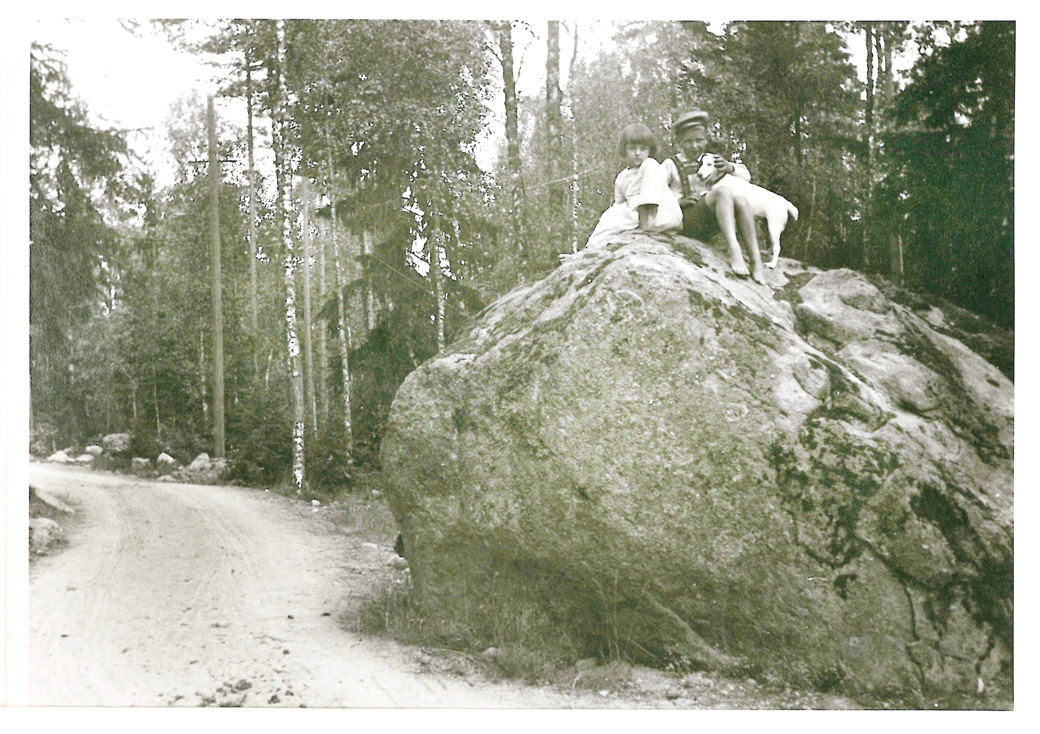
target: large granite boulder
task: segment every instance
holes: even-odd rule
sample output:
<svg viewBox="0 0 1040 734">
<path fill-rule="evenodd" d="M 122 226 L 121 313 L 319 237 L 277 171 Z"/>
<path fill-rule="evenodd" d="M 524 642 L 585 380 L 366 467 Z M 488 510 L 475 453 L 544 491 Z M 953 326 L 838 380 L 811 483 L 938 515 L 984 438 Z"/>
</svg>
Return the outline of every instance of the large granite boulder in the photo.
<svg viewBox="0 0 1040 734">
<path fill-rule="evenodd" d="M 104 436 L 102 440 L 102 446 L 104 450 L 114 455 L 121 455 L 126 453 L 130 450 L 131 442 L 131 438 L 129 433 L 115 433 Z"/>
<path fill-rule="evenodd" d="M 178 469 L 181 465 L 175 458 L 162 451 L 156 459 L 156 466 L 160 474 L 165 476 L 166 475 L 171 474 Z"/>
<path fill-rule="evenodd" d="M 62 542 L 65 537 L 64 531 L 60 524 L 50 518 L 42 517 L 31 517 L 29 521 L 29 547 L 31 555 L 38 555 L 47 553 L 54 546 Z"/>
<path fill-rule="evenodd" d="M 876 694 L 974 694 L 1003 684 L 1012 665 L 1013 454 L 1013 384 L 999 370 L 852 271 L 807 269 L 786 259 L 766 287 L 732 276 L 716 252 L 684 237 L 631 235 L 606 248 L 579 253 L 542 281 L 516 289 L 486 309 L 462 338 L 407 377 L 395 398 L 381 452 L 388 492 L 418 596 L 436 620 L 458 610 L 458 600 L 506 593 L 528 600 L 589 654 L 613 654 L 652 664 L 752 671 L 769 679 Z"/>
<path fill-rule="evenodd" d="M 202 452 L 188 465 L 175 469 L 172 474 L 177 481 L 201 484 L 217 484 L 226 468 L 226 459 L 222 457 L 218 458 L 211 458 L 206 452 Z"/>
</svg>

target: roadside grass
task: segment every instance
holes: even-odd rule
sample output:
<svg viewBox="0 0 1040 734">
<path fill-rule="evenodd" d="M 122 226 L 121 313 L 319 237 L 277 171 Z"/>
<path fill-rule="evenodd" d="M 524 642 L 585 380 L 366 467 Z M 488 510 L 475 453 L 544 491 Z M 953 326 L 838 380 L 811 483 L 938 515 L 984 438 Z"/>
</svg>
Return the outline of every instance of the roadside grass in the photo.
<svg viewBox="0 0 1040 734">
<path fill-rule="evenodd" d="M 272 491 L 289 498 L 309 502 L 317 500 L 327 513 L 327 517 L 340 526 L 350 528 L 352 532 L 371 542 L 386 546 L 392 546 L 397 534 L 396 523 L 381 491 L 381 476 L 379 472 L 367 471 L 355 471 L 348 484 L 336 485 L 313 485 L 298 494 L 289 474 L 268 488 Z"/>
<path fill-rule="evenodd" d="M 412 585 L 409 573 L 388 578 L 360 608 L 356 628 L 363 633 L 387 637 L 403 644 L 429 650 L 449 651 L 463 655 L 476 665 L 484 675 L 493 678 L 522 679 L 530 683 L 552 681 L 582 657 L 583 646 L 561 636 L 561 626 L 554 624 L 528 600 L 509 590 L 504 582 L 493 583 L 491 593 L 464 594 L 453 598 L 448 608 L 442 608 L 439 618 L 433 617 L 420 601 Z M 380 472 L 358 472 L 351 476 L 350 487 L 314 487 L 299 496 L 288 476 L 269 489 L 284 496 L 309 502 L 317 499 L 328 513 L 327 517 L 363 540 L 392 548 L 399 530 L 383 494 L 383 484 Z"/>
<path fill-rule="evenodd" d="M 30 559 L 39 555 L 52 553 L 68 546 L 68 541 L 64 530 L 70 519 L 69 514 L 46 502 L 38 497 L 34 488 L 30 484 L 29 489 L 29 520 L 43 518 L 56 522 L 62 530 L 58 534 L 47 534 L 48 539 L 41 542 L 33 539 L 32 525 L 30 525 Z"/>
<path fill-rule="evenodd" d="M 34 488 L 30 484 L 29 491 L 29 518 L 36 518 L 40 517 L 49 519 L 57 522 L 65 518 L 67 515 L 55 507 L 45 502 L 38 497 Z"/>
<path fill-rule="evenodd" d="M 583 646 L 571 639 L 537 607 L 500 584 L 492 584 L 492 588 L 480 594 L 458 594 L 440 605 L 436 617 L 420 601 L 409 578 L 402 581 L 389 581 L 375 597 L 362 605 L 357 626 L 362 633 L 387 636 L 401 643 L 428 649 L 440 649 L 464 654 L 480 668 L 482 673 L 492 678 L 521 679 L 528 683 L 558 682 L 561 673 L 583 657 Z"/>
<path fill-rule="evenodd" d="M 439 601 L 436 615 L 421 602 L 408 572 L 389 575 L 366 601 L 362 602 L 353 628 L 364 634 L 387 637 L 402 644 L 451 657 L 465 658 L 485 677 L 592 690 L 625 690 L 637 664 L 629 658 L 629 630 L 618 614 L 620 603 L 613 588 L 597 588 L 592 605 L 596 610 L 584 636 L 572 629 L 574 609 L 558 609 L 560 620 L 532 602 L 522 585 L 511 585 L 503 575 L 472 591 Z M 1013 708 L 1013 678 L 1002 676 L 994 690 L 981 697 L 968 695 L 936 697 L 899 691 L 887 696 L 867 696 L 841 692 L 842 686 L 808 685 L 802 690 L 761 675 L 761 671 L 740 669 L 709 674 L 709 678 L 737 683 L 756 678 L 757 708 L 820 708 L 811 702 L 824 700 L 828 688 L 867 709 L 998 710 Z M 318 498 L 331 520 L 363 540 L 391 548 L 399 532 L 383 493 L 382 477 L 377 471 L 352 476 L 351 486 L 297 495 L 289 480 L 270 488 L 286 496 L 307 501 Z M 675 659 L 663 663 L 659 672 L 676 685 L 687 678 L 703 677 L 687 660 Z"/>
</svg>

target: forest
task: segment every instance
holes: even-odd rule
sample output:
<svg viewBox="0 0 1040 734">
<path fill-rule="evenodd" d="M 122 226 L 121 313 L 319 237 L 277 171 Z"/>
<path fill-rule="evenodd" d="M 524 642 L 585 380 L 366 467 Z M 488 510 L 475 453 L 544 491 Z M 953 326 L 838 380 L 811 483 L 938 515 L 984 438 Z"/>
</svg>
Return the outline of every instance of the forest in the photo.
<svg viewBox="0 0 1040 734">
<path fill-rule="evenodd" d="M 753 181 L 791 199 L 802 215 L 784 235 L 784 255 L 821 268 L 854 268 L 970 310 L 1009 330 L 1014 328 L 1014 201 L 1015 23 L 1011 22 L 625 22 L 593 53 L 576 53 L 584 29 L 579 21 L 225 20 L 200 45 L 186 21 L 162 23 L 171 44 L 220 56 L 221 96 L 245 101 L 246 121 L 211 120 L 206 99 L 186 99 L 169 119 L 168 137 L 178 165 L 173 183 L 161 186 L 129 149 L 126 131 L 96 126 L 72 92 L 60 49 L 34 43 L 30 63 L 30 450 L 41 455 L 119 431 L 131 434 L 133 456 L 154 457 L 162 450 L 187 463 L 201 450 L 228 459 L 228 477 L 249 484 L 279 484 L 317 492 L 350 486 L 358 472 L 379 470 L 379 444 L 394 394 L 406 376 L 445 346 L 489 303 L 521 284 L 536 281 L 581 247 L 611 199 L 619 132 L 628 122 L 645 122 L 657 135 L 659 160 L 673 153 L 670 122 L 688 108 L 711 111 L 716 147 L 747 164 Z M 517 93 L 517 73 L 533 45 L 545 51 L 544 88 L 536 96 Z M 505 122 L 489 166 L 479 154 L 494 121 Z M 853 59 L 865 57 L 865 82 Z"/>
</svg>

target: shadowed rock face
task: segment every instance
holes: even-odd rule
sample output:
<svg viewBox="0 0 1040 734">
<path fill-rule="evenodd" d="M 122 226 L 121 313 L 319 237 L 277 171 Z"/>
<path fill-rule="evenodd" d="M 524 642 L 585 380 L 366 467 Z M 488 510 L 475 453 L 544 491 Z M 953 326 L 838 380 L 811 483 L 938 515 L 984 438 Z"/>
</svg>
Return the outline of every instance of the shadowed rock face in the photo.
<svg viewBox="0 0 1040 734">
<path fill-rule="evenodd" d="M 602 250 L 582 252 L 540 282 L 517 289 L 488 308 L 456 343 L 408 377 L 395 399 L 381 455 L 416 589 L 431 610 L 450 610 L 452 599 L 510 591 L 538 604 L 546 616 L 593 652 L 619 654 L 641 662 L 750 670 L 774 679 L 874 693 L 975 691 L 1012 664 L 1013 385 L 999 370 L 852 271 L 810 271 L 786 259 L 767 287 L 731 277 L 715 252 L 683 237 L 631 235 Z"/>
</svg>

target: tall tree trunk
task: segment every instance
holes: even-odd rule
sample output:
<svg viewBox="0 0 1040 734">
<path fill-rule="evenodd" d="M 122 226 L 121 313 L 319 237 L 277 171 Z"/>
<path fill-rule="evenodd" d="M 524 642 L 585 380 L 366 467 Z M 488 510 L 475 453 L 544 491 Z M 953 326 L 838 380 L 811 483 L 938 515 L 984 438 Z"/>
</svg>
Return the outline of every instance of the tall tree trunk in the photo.
<svg viewBox="0 0 1040 734">
<path fill-rule="evenodd" d="M 302 276 L 303 280 L 303 313 L 302 338 L 304 360 L 305 393 L 309 420 L 313 431 L 317 431 L 317 405 L 314 375 L 313 322 L 311 304 L 311 295 L 312 247 L 313 241 L 311 223 L 312 204 L 309 178 L 306 174 L 301 177 L 301 223 L 303 246 Z"/>
<path fill-rule="evenodd" d="M 520 145 L 512 35 L 512 23 L 504 20 L 498 28 L 504 88 L 505 126 L 507 161 L 507 169 L 516 263 L 515 270 L 517 282 L 522 284 L 526 265 L 525 232 L 522 213 L 524 208 L 523 195 L 522 168 L 520 156 Z"/>
<path fill-rule="evenodd" d="M 869 271 L 872 260 L 871 253 L 872 239 L 869 234 L 873 223 L 872 208 L 875 146 L 874 135 L 874 101 L 875 93 L 874 70 L 874 29 L 872 23 L 868 22 L 864 24 L 866 43 L 866 90 L 865 131 L 866 153 L 867 157 L 866 170 L 865 208 L 862 235 L 863 241 L 863 271 Z"/>
<path fill-rule="evenodd" d="M 811 180 L 811 198 L 806 218 L 807 224 L 805 236 L 803 242 L 804 246 L 807 252 L 811 248 L 813 224 L 816 208 L 817 186 L 817 179 L 815 173 Z"/>
<path fill-rule="evenodd" d="M 216 148 L 215 115 L 213 99 L 211 95 L 208 100 L 208 128 L 211 256 L 212 322 L 213 357 L 213 445 L 214 457 L 220 458 L 225 456 L 224 413 L 224 369 L 222 307 L 222 287 L 219 203 L 220 166 Z"/>
<path fill-rule="evenodd" d="M 351 395 L 351 384 L 349 364 L 350 338 L 349 326 L 346 320 L 346 310 L 344 295 L 346 280 L 343 266 L 340 259 L 337 196 L 338 192 L 331 137 L 327 121 L 325 129 L 328 157 L 328 183 L 331 215 L 330 219 L 337 298 L 337 321 L 339 352 L 341 360 L 342 392 L 342 422 L 344 427 L 345 453 L 349 462 L 353 459 Z"/>
<path fill-rule="evenodd" d="M 276 21 L 277 43 L 277 73 L 272 134 L 274 143 L 275 162 L 284 253 L 285 315 L 289 371 L 293 398 L 294 420 L 292 435 L 292 474 L 297 494 L 303 494 L 305 469 L 305 400 L 296 312 L 296 295 L 294 274 L 296 266 L 293 238 L 291 193 L 292 189 L 292 177 L 287 138 L 287 93 L 284 74 L 286 60 L 285 21 L 280 19 Z"/>
<path fill-rule="evenodd" d="M 443 276 L 441 268 L 440 228 L 441 216 L 435 212 L 431 218 L 431 224 L 428 234 L 428 244 L 430 263 L 429 271 L 435 306 L 436 343 L 438 353 L 444 349 L 445 343 L 444 315 L 445 313 L 443 287 Z"/>
<path fill-rule="evenodd" d="M 892 24 L 887 23 L 883 25 L 884 32 L 878 37 L 884 39 L 883 57 L 884 61 L 884 70 L 881 87 L 883 94 L 883 106 L 888 109 L 895 101 L 895 80 L 892 65 L 892 41 L 898 31 Z M 901 234 L 898 230 L 899 226 L 898 221 L 895 226 L 895 231 L 889 235 L 889 271 L 891 279 L 898 283 L 902 284 L 904 280 L 904 270 L 903 243 Z"/>
<path fill-rule="evenodd" d="M 321 421 L 321 425 L 327 425 L 329 416 L 328 385 L 328 362 L 327 321 L 321 320 L 318 326 L 318 344 L 319 348 L 318 359 L 317 384 L 318 388 Z M 326 301 L 327 291 L 326 247 L 328 232 L 326 227 L 322 226 L 318 243 L 319 289 L 319 302 L 323 310 Z"/>
<path fill-rule="evenodd" d="M 366 277 L 364 280 L 364 310 L 365 314 L 367 331 L 370 332 L 374 330 L 376 325 L 376 306 L 374 293 L 370 279 Z M 371 233 L 366 228 L 361 235 L 362 239 L 361 246 L 363 254 L 367 256 L 372 254 L 373 248 Z"/>
<path fill-rule="evenodd" d="M 160 435 L 160 415 L 157 385 L 157 370 L 156 366 L 159 356 L 157 352 L 151 355 L 151 364 L 153 395 L 153 401 L 155 416 L 156 433 L 157 439 Z M 152 324 L 153 334 L 157 334 L 159 327 L 159 288 L 151 287 L 152 297 Z M 159 260 L 159 247 L 157 238 L 153 238 L 153 254 L 150 272 L 153 283 L 157 281 L 157 271 Z"/>
<path fill-rule="evenodd" d="M 249 215 L 248 237 L 250 262 L 250 317 L 251 355 L 254 383 L 258 380 L 259 374 L 258 352 L 259 346 L 258 303 L 258 284 L 257 261 L 258 250 L 257 211 L 257 183 L 256 178 L 253 110 L 252 61 L 248 50 L 245 57 L 246 77 L 248 178 L 249 186 L 249 195 L 248 199 Z"/>
<path fill-rule="evenodd" d="M 560 64 L 559 21 L 548 21 L 546 73 L 546 121 L 548 142 L 549 174 L 550 181 L 548 187 L 550 215 L 549 219 L 550 239 L 552 247 L 559 252 L 562 241 L 561 234 L 567 220 L 567 187 L 562 172 L 564 168 L 562 162 L 562 91 L 560 83 Z"/>
<path fill-rule="evenodd" d="M 157 439 L 161 434 L 161 425 L 157 386 L 157 371 L 154 361 L 152 367 L 152 378 L 153 396 L 152 394 L 155 416 L 156 433 Z"/>
<path fill-rule="evenodd" d="M 570 228 L 571 252 L 576 253 L 578 249 L 579 178 L 578 174 L 577 141 L 577 124 L 575 118 L 573 98 L 570 103 L 571 157 L 571 180 L 570 185 L 571 199 L 570 203 L 571 215 Z M 575 20 L 573 35 L 573 42 L 572 53 L 569 65 L 569 79 L 573 81 L 578 48 L 579 36 L 577 23 Z"/>
<path fill-rule="evenodd" d="M 200 382 L 203 419 L 203 425 L 209 426 L 210 421 L 207 384 L 208 383 L 205 356 L 205 335 L 204 331 L 200 329 L 199 334 L 199 358 L 198 373 Z"/>
</svg>

